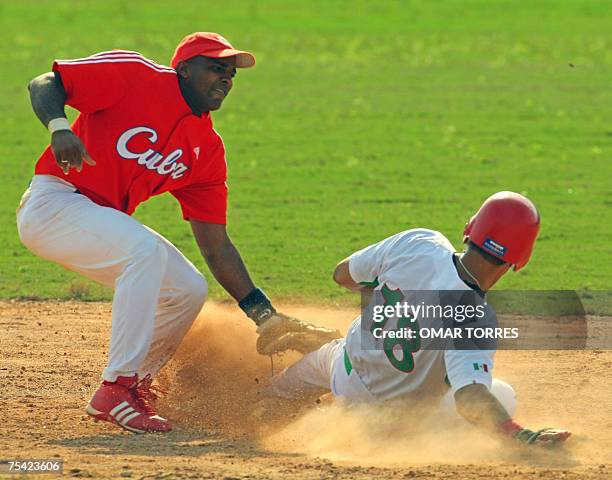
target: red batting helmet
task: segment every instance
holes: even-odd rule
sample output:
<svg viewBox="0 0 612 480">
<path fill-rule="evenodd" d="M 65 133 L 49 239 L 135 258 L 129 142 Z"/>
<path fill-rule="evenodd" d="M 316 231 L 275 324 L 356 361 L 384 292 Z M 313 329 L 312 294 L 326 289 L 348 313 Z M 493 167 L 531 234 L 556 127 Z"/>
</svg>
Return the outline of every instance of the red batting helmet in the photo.
<svg viewBox="0 0 612 480">
<path fill-rule="evenodd" d="M 514 192 L 502 191 L 490 196 L 466 225 L 464 232 L 464 242 L 470 241 L 486 252 L 512 265 L 516 272 L 528 263 L 531 256 L 535 241 L 539 232 L 540 216 L 534 204 L 524 196 Z"/>
</svg>

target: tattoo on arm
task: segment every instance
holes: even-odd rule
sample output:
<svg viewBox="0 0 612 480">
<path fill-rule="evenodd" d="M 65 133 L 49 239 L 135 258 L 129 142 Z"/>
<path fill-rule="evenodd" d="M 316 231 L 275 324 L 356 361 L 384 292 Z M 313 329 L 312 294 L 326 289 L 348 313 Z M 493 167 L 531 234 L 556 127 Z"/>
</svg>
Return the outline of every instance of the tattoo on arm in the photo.
<svg viewBox="0 0 612 480">
<path fill-rule="evenodd" d="M 36 115 L 45 127 L 48 125 L 49 121 L 55 118 L 66 117 L 65 110 L 66 94 L 62 83 L 60 74 L 57 72 L 49 72 L 33 79 L 28 86 L 32 107 Z"/>
</svg>

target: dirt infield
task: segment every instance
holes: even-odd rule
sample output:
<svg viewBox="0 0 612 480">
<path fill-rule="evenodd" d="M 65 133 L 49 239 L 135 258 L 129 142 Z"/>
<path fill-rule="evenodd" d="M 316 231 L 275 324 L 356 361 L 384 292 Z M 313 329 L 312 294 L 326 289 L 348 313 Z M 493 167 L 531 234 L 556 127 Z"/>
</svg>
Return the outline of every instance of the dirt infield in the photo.
<svg viewBox="0 0 612 480">
<path fill-rule="evenodd" d="M 160 378 L 171 391 L 160 404 L 160 412 L 175 422 L 175 430 L 167 435 L 135 436 L 103 423 L 93 423 L 84 413 L 84 407 L 99 381 L 110 331 L 110 307 L 109 303 L 45 302 L 0 302 L 0 411 L 2 415 L 0 430 L 0 459 L 63 458 L 65 476 L 104 478 L 201 478 L 250 479 L 383 478 L 468 479 L 527 478 L 606 479 L 612 477 L 612 351 L 545 351 L 497 352 L 495 376 L 511 383 L 518 392 L 517 420 L 531 427 L 559 426 L 575 432 L 565 449 L 549 452 L 511 449 L 457 421 L 424 420 L 407 406 L 388 410 L 355 410 L 348 412 L 332 404 L 315 405 L 303 416 L 288 419 L 284 428 L 265 433 L 248 421 L 254 397 L 271 372 L 270 359 L 255 354 L 255 329 L 235 307 L 208 304 L 176 356 Z M 347 327 L 356 311 L 284 306 L 285 311 L 323 325 Z M 275 370 L 294 358 L 289 356 L 274 361 Z"/>
</svg>

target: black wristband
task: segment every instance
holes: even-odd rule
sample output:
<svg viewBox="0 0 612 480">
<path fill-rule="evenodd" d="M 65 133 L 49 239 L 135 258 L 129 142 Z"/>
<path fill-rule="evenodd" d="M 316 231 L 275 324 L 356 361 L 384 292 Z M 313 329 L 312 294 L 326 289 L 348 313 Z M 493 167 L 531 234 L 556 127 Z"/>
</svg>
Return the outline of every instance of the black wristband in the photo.
<svg viewBox="0 0 612 480">
<path fill-rule="evenodd" d="M 271 316 L 277 312 L 272 305 L 270 300 L 262 290 L 258 288 L 255 288 L 245 297 L 239 302 L 239 307 L 244 311 L 246 315 L 254 321 L 258 326 Z"/>
</svg>

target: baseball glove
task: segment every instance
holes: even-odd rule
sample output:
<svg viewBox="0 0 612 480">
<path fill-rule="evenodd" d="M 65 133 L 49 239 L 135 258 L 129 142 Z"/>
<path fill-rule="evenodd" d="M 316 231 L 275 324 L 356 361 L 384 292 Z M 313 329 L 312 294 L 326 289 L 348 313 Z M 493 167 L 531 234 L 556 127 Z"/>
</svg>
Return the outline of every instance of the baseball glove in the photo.
<svg viewBox="0 0 612 480">
<path fill-rule="evenodd" d="M 571 432 L 564 430 L 552 428 L 546 428 L 536 431 L 525 429 L 521 430 L 515 434 L 514 438 L 519 441 L 530 445 L 533 444 L 551 446 L 560 444 L 569 438 Z"/>
<path fill-rule="evenodd" d="M 288 316 L 281 313 L 274 313 L 259 326 L 256 331 L 259 335 L 256 346 L 259 353 L 265 355 L 270 355 L 288 350 L 295 350 L 303 354 L 311 352 L 317 349 L 323 345 L 333 340 L 342 337 L 339 331 L 313 325 Z"/>
</svg>

